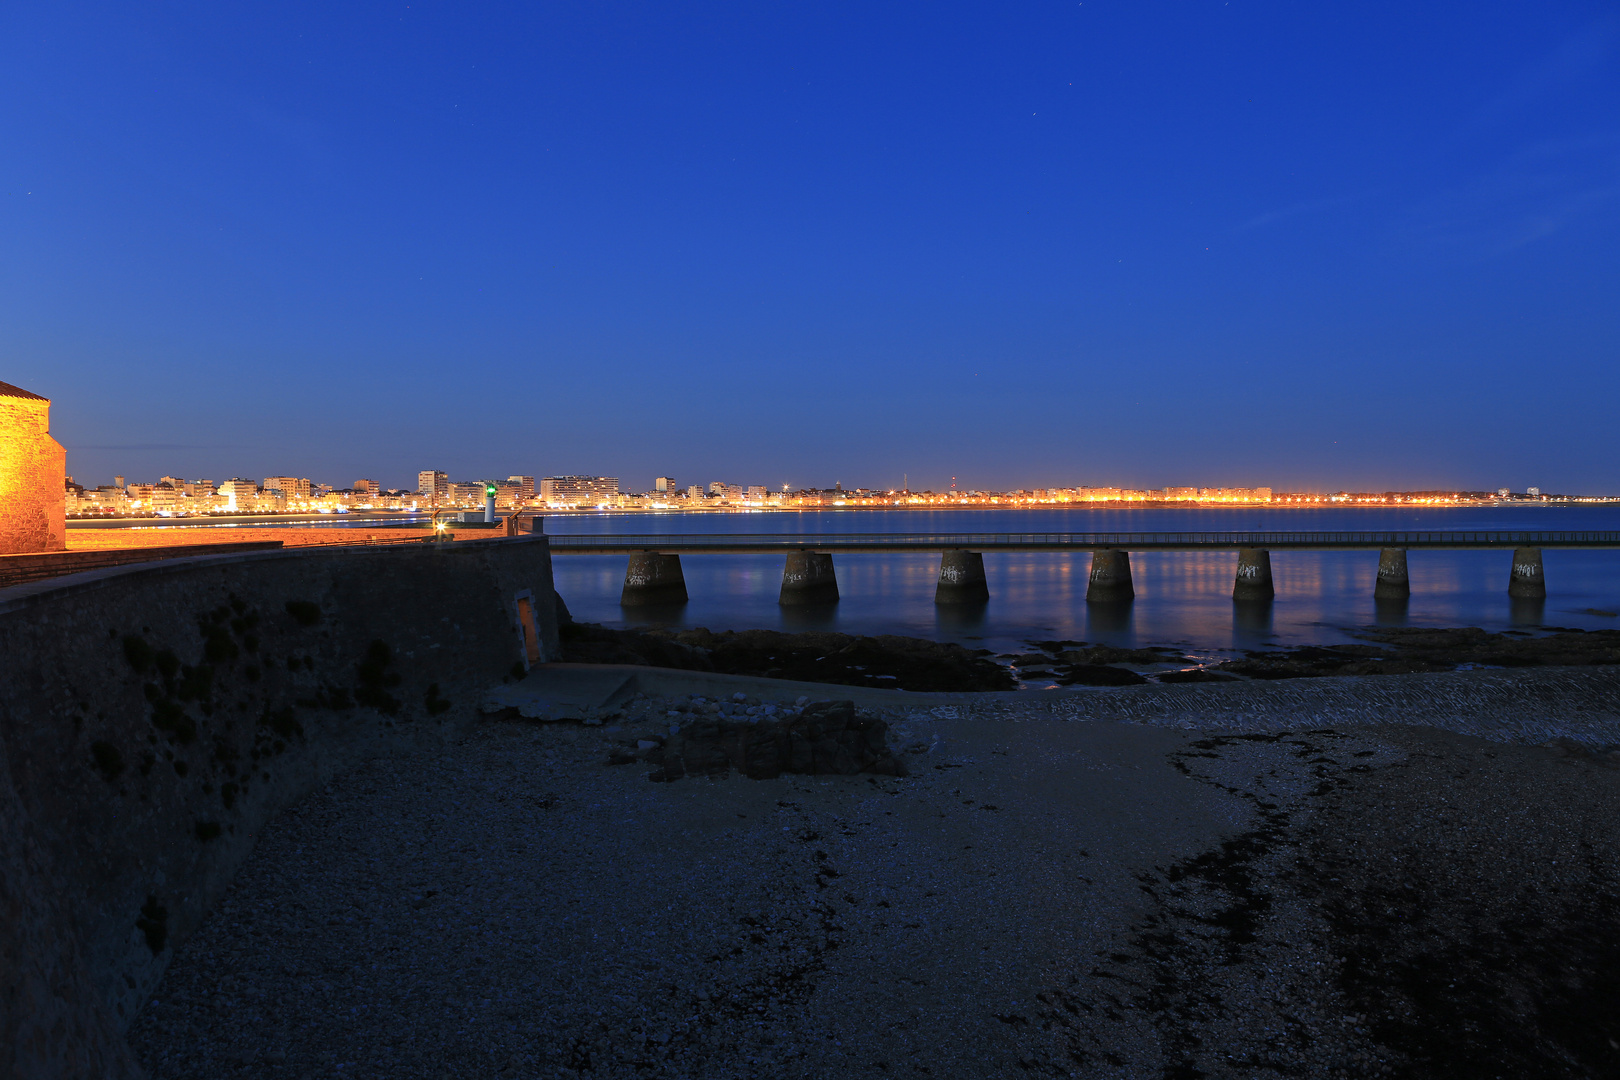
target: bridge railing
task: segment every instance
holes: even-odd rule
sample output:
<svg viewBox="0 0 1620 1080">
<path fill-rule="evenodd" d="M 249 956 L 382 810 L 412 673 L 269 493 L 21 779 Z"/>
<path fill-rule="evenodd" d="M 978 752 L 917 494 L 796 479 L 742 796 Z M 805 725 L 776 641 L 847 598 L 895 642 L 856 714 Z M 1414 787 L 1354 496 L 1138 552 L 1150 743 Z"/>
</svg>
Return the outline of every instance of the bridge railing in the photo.
<svg viewBox="0 0 1620 1080">
<path fill-rule="evenodd" d="M 796 546 L 814 548 L 862 547 L 867 548 L 1014 548 L 1023 546 L 1142 549 L 1169 547 L 1254 548 L 1297 547 L 1549 547 L 1577 545 L 1620 546 L 1620 531 L 1498 531 L 1352 531 L 1330 532 L 1280 531 L 1256 532 L 968 533 L 638 534 L 552 534 L 549 538 L 553 548 L 638 548 L 676 550 L 681 548 L 750 547 L 777 549 Z"/>
</svg>

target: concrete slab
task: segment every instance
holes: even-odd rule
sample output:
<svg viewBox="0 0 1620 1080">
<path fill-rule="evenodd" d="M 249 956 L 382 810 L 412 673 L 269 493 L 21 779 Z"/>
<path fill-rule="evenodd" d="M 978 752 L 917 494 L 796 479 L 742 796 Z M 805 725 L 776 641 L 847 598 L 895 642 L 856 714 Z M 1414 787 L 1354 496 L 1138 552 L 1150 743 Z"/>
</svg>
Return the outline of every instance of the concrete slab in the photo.
<svg viewBox="0 0 1620 1080">
<path fill-rule="evenodd" d="M 480 707 L 485 714 L 497 714 L 514 707 L 525 718 L 546 721 L 576 720 L 588 723 L 599 722 L 616 713 L 635 693 L 633 669 L 619 665 L 552 664 L 536 666 L 523 681 L 491 688 Z"/>
</svg>

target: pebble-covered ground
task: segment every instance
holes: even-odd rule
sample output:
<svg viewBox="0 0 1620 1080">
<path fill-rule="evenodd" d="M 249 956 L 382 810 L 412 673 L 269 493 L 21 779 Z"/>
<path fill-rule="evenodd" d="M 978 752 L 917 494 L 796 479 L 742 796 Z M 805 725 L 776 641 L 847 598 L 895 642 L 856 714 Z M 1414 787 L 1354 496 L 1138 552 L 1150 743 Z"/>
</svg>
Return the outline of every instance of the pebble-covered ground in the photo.
<svg viewBox="0 0 1620 1080">
<path fill-rule="evenodd" d="M 1028 700 L 972 699 L 887 716 L 908 776 L 650 781 L 636 755 L 697 713 L 791 713 L 796 703 L 642 699 L 622 718 L 597 727 L 489 718 L 444 752 L 370 762 L 274 821 L 215 916 L 181 951 L 129 1036 L 151 1077 L 1269 1077 L 1274 1076 L 1567 1077 L 1620 1075 L 1619 778 L 1607 748 L 1620 740 L 1620 683 L 1600 670 L 1547 669 L 1194 687 L 1143 687 Z"/>
</svg>

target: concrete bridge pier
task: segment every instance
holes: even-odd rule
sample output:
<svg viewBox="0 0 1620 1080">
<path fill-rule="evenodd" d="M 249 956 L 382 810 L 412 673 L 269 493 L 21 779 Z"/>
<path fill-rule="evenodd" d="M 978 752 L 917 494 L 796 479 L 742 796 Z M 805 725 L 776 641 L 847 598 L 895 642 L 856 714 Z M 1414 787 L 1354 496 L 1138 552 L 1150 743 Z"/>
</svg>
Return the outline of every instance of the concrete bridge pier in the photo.
<svg viewBox="0 0 1620 1080">
<path fill-rule="evenodd" d="M 803 606 L 838 602 L 839 596 L 832 555 L 828 553 L 804 550 L 787 553 L 778 604 L 786 606 Z"/>
<path fill-rule="evenodd" d="M 982 553 L 958 549 L 953 549 L 942 552 L 935 600 L 937 604 L 962 604 L 987 602 L 989 595 Z"/>
<path fill-rule="evenodd" d="M 1545 599 L 1546 593 L 1542 552 L 1540 548 L 1521 547 L 1514 550 L 1508 593 L 1510 597 L 1522 599 Z"/>
<path fill-rule="evenodd" d="M 1406 549 L 1396 548 L 1385 548 L 1381 550 L 1374 595 L 1375 600 L 1403 600 L 1408 598 L 1410 594 L 1407 553 Z"/>
<path fill-rule="evenodd" d="M 1090 575 L 1086 597 L 1087 602 L 1117 602 L 1134 600 L 1134 592 L 1128 551 L 1109 549 L 1093 551 Z"/>
<path fill-rule="evenodd" d="M 630 554 L 621 597 L 621 606 L 669 605 L 687 603 L 688 595 L 679 555 L 647 551 L 638 551 Z"/>
<path fill-rule="evenodd" d="M 1269 553 L 1267 549 L 1251 548 L 1238 548 L 1239 557 L 1232 598 L 1239 601 L 1272 600 L 1275 594 Z"/>
</svg>

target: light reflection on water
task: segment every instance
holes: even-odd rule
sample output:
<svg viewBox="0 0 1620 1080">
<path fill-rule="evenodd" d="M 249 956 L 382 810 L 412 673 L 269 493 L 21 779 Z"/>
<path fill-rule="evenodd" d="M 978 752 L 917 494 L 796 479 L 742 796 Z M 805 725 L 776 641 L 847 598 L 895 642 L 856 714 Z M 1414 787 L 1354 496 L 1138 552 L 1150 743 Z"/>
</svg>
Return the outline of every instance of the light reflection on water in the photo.
<svg viewBox="0 0 1620 1080">
<path fill-rule="evenodd" d="M 1236 552 L 1139 552 L 1130 556 L 1137 600 L 1124 606 L 1085 603 L 1090 554 L 986 552 L 984 560 L 992 598 L 977 609 L 935 607 L 938 554 L 838 554 L 835 558 L 842 601 L 828 609 L 783 609 L 777 603 L 783 556 L 775 555 L 686 555 L 682 561 L 691 601 L 673 610 L 622 609 L 618 603 L 625 567 L 624 555 L 556 555 L 556 584 L 576 618 L 612 625 L 807 630 L 897 634 L 951 640 L 1007 652 L 1030 639 L 1069 639 L 1129 646 L 1168 644 L 1213 656 L 1235 650 L 1350 640 L 1347 630 L 1370 625 L 1479 626 L 1495 631 L 1551 625 L 1593 629 L 1620 626 L 1620 619 L 1585 612 L 1589 608 L 1614 611 L 1620 600 L 1620 551 L 1547 550 L 1544 554 L 1549 595 L 1545 604 L 1510 601 L 1506 593 L 1511 551 L 1412 551 L 1409 556 L 1412 596 L 1406 605 L 1374 604 L 1377 551 L 1272 551 L 1276 600 L 1269 604 L 1236 604 L 1230 597 L 1237 559 Z M 817 514 L 624 516 L 547 519 L 548 532 L 779 532 L 1156 531 L 1254 529 L 1620 529 L 1620 510 L 1604 508 L 1514 508 L 1503 511 L 1116 511 L 866 512 Z"/>
</svg>

